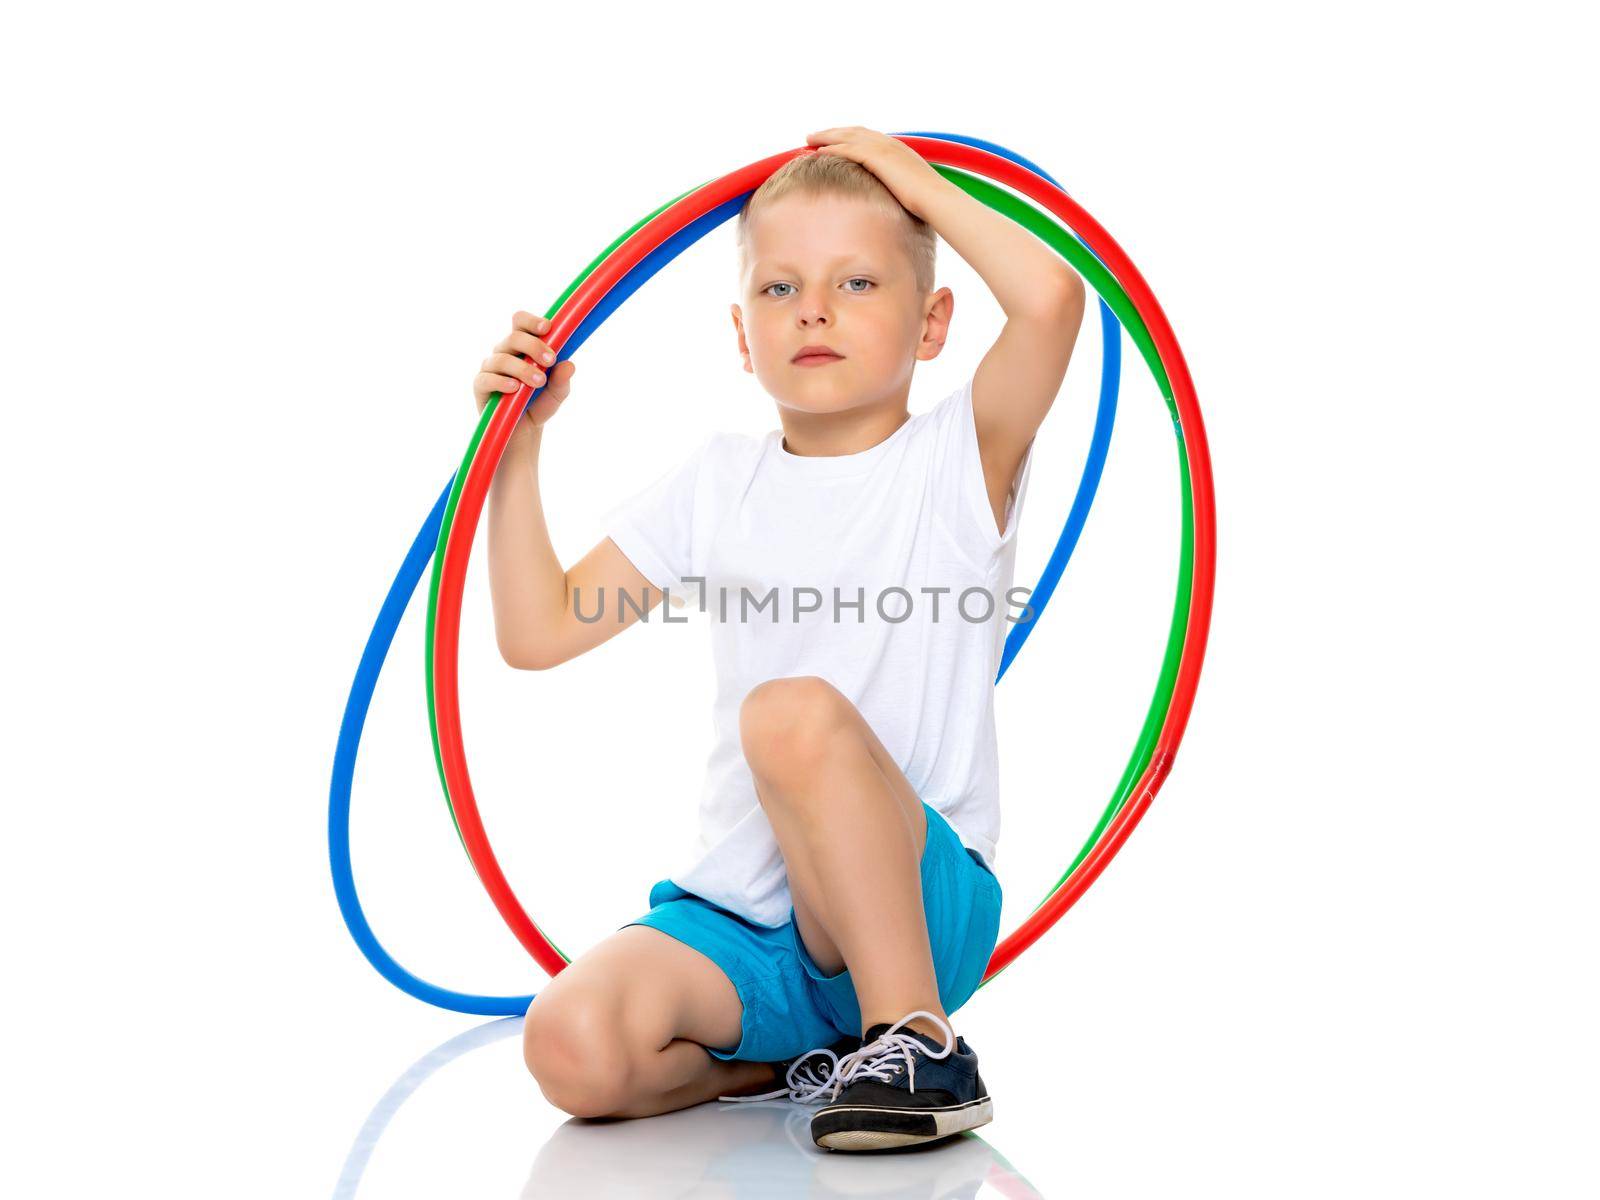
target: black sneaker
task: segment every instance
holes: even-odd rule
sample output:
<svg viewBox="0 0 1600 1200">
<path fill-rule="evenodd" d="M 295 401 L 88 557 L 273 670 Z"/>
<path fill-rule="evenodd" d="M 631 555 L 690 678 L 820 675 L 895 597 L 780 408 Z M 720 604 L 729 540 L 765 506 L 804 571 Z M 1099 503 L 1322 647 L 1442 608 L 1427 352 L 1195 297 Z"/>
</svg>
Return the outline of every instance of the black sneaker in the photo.
<svg viewBox="0 0 1600 1200">
<path fill-rule="evenodd" d="M 868 1029 L 862 1048 L 837 1063 L 834 1098 L 814 1115 L 810 1126 L 814 1143 L 829 1150 L 862 1151 L 889 1149 L 936 1141 L 992 1122 L 992 1103 L 978 1071 L 978 1056 L 940 1019 L 928 1012 L 914 1012 L 892 1025 L 883 1022 Z M 937 1021 L 947 1035 L 940 1041 L 901 1026 L 920 1015 Z"/>
<path fill-rule="evenodd" d="M 781 1082 L 785 1085 L 775 1090 L 752 1095 L 725 1095 L 717 1098 L 722 1101 L 759 1101 L 783 1099 L 806 1103 L 831 1090 L 840 1060 L 860 1049 L 863 1040 L 858 1036 L 847 1035 L 826 1048 L 816 1048 L 772 1065 L 775 1072 L 774 1082 Z"/>
</svg>

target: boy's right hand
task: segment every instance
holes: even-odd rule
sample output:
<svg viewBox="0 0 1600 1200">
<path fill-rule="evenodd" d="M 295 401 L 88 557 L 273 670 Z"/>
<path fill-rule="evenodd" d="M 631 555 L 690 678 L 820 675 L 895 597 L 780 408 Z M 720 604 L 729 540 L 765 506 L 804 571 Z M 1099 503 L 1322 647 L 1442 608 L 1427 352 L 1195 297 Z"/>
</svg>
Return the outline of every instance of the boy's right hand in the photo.
<svg viewBox="0 0 1600 1200">
<path fill-rule="evenodd" d="M 545 357 L 554 358 L 554 353 L 539 335 L 548 333 L 551 324 L 546 318 L 522 311 L 514 313 L 512 332 L 496 346 L 491 356 L 485 359 L 474 383 L 474 394 L 480 416 L 493 392 L 501 392 L 503 399 L 513 396 L 521 384 L 544 389 L 524 414 L 525 424 L 519 422 L 518 431 L 541 426 L 552 416 L 569 394 L 574 367 L 572 360 L 564 360 L 550 368 Z"/>
</svg>

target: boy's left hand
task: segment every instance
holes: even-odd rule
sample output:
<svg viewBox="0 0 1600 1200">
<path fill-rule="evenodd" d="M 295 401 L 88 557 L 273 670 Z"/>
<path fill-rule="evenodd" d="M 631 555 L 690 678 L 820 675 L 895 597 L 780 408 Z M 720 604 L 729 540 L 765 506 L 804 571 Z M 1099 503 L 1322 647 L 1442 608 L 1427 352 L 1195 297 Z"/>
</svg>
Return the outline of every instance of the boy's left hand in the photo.
<svg viewBox="0 0 1600 1200">
<path fill-rule="evenodd" d="M 808 134 L 807 144 L 818 147 L 818 153 L 841 155 L 861 164 L 879 178 L 905 208 L 921 219 L 927 220 L 921 201 L 948 183 L 925 159 L 903 142 L 886 134 L 858 126 L 834 128 Z"/>
</svg>

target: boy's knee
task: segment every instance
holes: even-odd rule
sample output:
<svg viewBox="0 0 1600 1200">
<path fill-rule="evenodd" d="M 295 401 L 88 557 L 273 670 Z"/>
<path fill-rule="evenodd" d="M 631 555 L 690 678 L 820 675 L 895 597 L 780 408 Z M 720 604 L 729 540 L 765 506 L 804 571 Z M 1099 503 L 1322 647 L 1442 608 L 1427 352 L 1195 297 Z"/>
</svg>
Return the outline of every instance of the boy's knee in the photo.
<svg viewBox="0 0 1600 1200">
<path fill-rule="evenodd" d="M 821 760 L 844 725 L 845 707 L 850 702 L 831 684 L 817 676 L 795 676 L 769 680 L 757 685 L 745 696 L 740 709 L 740 737 L 747 761 L 755 769 L 770 772 L 792 769 L 804 770 Z"/>
<path fill-rule="evenodd" d="M 523 1032 L 524 1061 L 547 1101 L 575 1117 L 601 1117 L 615 1112 L 625 1103 L 633 1066 L 628 1052 L 611 1023 L 605 1019 L 596 1006 L 577 1004 L 552 1005 L 541 1011 L 537 1001 L 529 1009 Z"/>
</svg>

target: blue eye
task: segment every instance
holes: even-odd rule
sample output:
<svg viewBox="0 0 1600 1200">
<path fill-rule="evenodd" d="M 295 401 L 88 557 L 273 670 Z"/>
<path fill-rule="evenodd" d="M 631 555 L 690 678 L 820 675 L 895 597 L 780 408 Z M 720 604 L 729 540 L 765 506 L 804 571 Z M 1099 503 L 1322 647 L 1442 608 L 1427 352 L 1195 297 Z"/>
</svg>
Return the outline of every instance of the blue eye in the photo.
<svg viewBox="0 0 1600 1200">
<path fill-rule="evenodd" d="M 779 287 L 788 287 L 792 288 L 792 285 L 782 282 L 769 285 L 763 289 L 763 293 L 770 293 L 772 288 Z M 776 296 L 773 298 L 787 298 L 782 296 Z"/>
<path fill-rule="evenodd" d="M 867 284 L 869 288 L 873 286 L 872 281 L 857 277 L 850 280 L 846 281 L 847 285 L 859 282 Z M 865 289 L 857 291 L 853 289 L 853 294 L 863 294 Z"/>
</svg>

